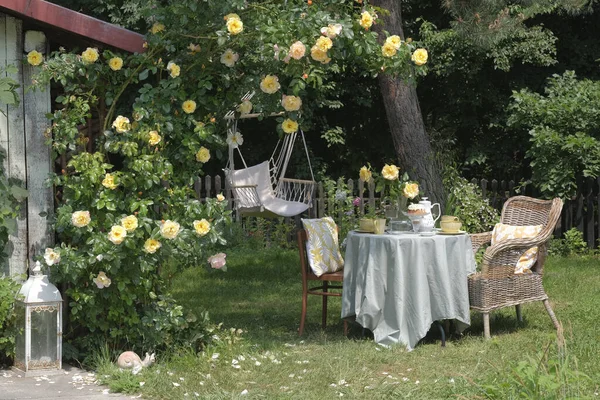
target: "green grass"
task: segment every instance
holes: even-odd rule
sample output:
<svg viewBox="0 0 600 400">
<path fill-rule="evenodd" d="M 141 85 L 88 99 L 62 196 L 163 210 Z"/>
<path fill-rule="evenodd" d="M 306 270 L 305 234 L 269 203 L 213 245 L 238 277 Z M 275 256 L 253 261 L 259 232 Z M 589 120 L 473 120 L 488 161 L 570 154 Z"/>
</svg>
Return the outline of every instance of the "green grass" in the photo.
<svg viewBox="0 0 600 400">
<path fill-rule="evenodd" d="M 190 268 L 172 281 L 174 295 L 182 304 L 195 310 L 208 310 L 213 322 L 223 322 L 223 327 L 214 333 L 225 340 L 199 354 L 183 349 L 174 350 L 173 354 L 161 354 L 156 365 L 134 377 L 127 373 L 120 373 L 105 360 L 98 370 L 113 390 L 141 391 L 144 396 L 167 399 L 194 398 L 212 399 L 249 398 L 317 399 L 339 397 L 365 399 L 409 399 L 486 398 L 486 392 L 499 398 L 517 397 L 520 391 L 543 392 L 545 382 L 554 375 L 553 371 L 530 377 L 525 372 L 515 373 L 515 368 L 523 361 L 535 371 L 543 371 L 542 356 L 556 359 L 556 332 L 541 302 L 523 306 L 524 323 L 518 324 L 512 307 L 491 314 L 492 341 L 483 340 L 481 317 L 472 312 L 472 325 L 461 338 L 452 338 L 444 349 L 434 335 L 408 353 L 401 345 L 386 349 L 361 336 L 363 329 L 354 325 L 348 339 L 342 335 L 339 298 L 330 299 L 329 323 L 323 332 L 320 328 L 320 298 L 310 298 L 305 335 L 300 338 L 297 333 L 300 313 L 301 287 L 297 251 L 252 250 L 228 252 L 228 273 Z M 600 339 L 598 302 L 600 295 L 600 266 L 598 258 L 550 258 L 546 265 L 545 286 L 557 315 L 564 325 L 567 345 L 567 359 L 561 364 L 563 373 L 578 371 L 589 376 L 590 380 L 570 376 L 570 382 L 556 398 L 598 398 Z M 233 328 L 244 330 L 240 336 L 231 333 Z"/>
</svg>

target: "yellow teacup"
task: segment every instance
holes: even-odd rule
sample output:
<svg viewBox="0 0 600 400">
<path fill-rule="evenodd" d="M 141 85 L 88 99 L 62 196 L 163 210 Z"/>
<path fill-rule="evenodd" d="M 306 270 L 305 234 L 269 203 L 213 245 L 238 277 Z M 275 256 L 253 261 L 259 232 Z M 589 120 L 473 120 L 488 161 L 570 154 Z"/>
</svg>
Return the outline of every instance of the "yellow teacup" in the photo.
<svg viewBox="0 0 600 400">
<path fill-rule="evenodd" d="M 459 217 L 451 216 L 446 216 L 446 215 L 441 217 L 440 227 L 441 227 L 442 232 L 451 233 L 455 233 L 459 232 L 461 227 L 462 227 L 462 222 L 457 218 Z"/>
</svg>

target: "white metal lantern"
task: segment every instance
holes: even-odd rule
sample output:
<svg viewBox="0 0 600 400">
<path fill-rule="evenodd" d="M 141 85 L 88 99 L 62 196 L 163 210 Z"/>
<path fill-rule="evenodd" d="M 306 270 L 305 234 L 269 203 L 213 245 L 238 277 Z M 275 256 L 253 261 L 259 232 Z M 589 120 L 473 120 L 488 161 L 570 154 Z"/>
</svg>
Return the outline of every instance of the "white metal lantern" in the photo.
<svg viewBox="0 0 600 400">
<path fill-rule="evenodd" d="M 58 289 L 48 281 L 47 276 L 42 274 L 39 260 L 33 268 L 27 281 L 23 284 L 15 304 L 15 309 L 17 316 L 17 327 L 22 328 L 16 338 L 15 368 L 21 371 L 27 376 L 50 374 L 54 372 L 60 372 L 62 368 L 62 298 Z"/>
</svg>

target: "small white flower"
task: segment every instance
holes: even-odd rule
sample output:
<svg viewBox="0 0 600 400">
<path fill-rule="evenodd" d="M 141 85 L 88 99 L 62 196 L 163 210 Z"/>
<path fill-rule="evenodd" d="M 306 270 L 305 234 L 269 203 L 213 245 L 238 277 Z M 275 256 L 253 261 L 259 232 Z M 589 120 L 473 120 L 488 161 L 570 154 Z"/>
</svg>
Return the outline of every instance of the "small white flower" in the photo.
<svg viewBox="0 0 600 400">
<path fill-rule="evenodd" d="M 232 359 L 231 363 L 234 365 L 237 365 L 238 364 L 238 360 L 236 359 Z"/>
<path fill-rule="evenodd" d="M 181 380 L 179 381 L 184 381 L 184 378 L 182 377 L 178 378 Z"/>
<path fill-rule="evenodd" d="M 332 387 L 337 387 L 337 384 L 333 383 L 328 386 Z"/>
<path fill-rule="evenodd" d="M 248 394 L 248 390 L 246 389 L 245 389 L 239 394 L 243 395 L 247 395 Z"/>
<path fill-rule="evenodd" d="M 405 377 L 404 377 L 401 379 L 405 382 L 409 381 L 409 378 Z"/>
<path fill-rule="evenodd" d="M 338 384 L 339 385 L 341 386 L 346 384 L 346 381 L 343 379 L 339 381 Z"/>
<path fill-rule="evenodd" d="M 454 378 L 451 378 L 449 381 L 449 383 L 455 383 Z"/>
<path fill-rule="evenodd" d="M 232 131 L 228 132 L 226 141 L 229 146 L 233 148 L 237 148 L 243 144 L 243 137 L 241 133 L 237 131 L 235 132 L 230 132 Z"/>
<path fill-rule="evenodd" d="M 289 374 L 289 378 L 294 378 L 295 376 L 295 374 L 291 373 L 293 374 Z"/>
<path fill-rule="evenodd" d="M 261 362 L 260 361 L 256 361 L 255 364 L 255 366 L 260 366 L 261 364 Z"/>
<path fill-rule="evenodd" d="M 174 387 L 178 387 L 181 385 L 179 383 L 173 382 L 172 383 Z"/>
<path fill-rule="evenodd" d="M 414 384 L 418 384 L 417 385 L 421 382 L 418 380 L 414 382 L 416 383 Z"/>
<path fill-rule="evenodd" d="M 212 356 L 213 361 L 214 359 L 218 359 L 220 355 L 219 353 L 213 353 Z"/>
<path fill-rule="evenodd" d="M 145 385 L 145 382 L 139 382 L 140 387 L 141 387 Z"/>
<path fill-rule="evenodd" d="M 245 357 L 241 355 L 237 357 L 239 358 L 238 359 L 241 361 L 245 361 Z"/>
<path fill-rule="evenodd" d="M 194 396 L 197 397 L 199 397 L 199 393 L 198 392 L 194 392 Z"/>
</svg>

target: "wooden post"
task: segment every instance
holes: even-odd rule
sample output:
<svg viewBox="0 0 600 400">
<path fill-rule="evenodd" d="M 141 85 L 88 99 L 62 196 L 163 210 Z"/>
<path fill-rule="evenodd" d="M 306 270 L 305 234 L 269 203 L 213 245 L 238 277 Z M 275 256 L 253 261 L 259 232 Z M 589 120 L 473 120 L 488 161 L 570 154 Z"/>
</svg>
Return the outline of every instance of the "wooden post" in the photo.
<svg viewBox="0 0 600 400">
<path fill-rule="evenodd" d="M 6 64 L 15 66 L 17 70 L 16 74 L 8 75 L 21 85 L 16 91 L 20 104 L 8 106 L 7 130 L 8 136 L 8 167 L 7 172 L 9 177 L 20 180 L 26 188 L 27 173 L 26 169 L 25 140 L 24 130 L 25 126 L 23 102 L 23 46 L 22 21 L 9 16 L 5 16 L 5 21 L 6 32 L 4 37 L 6 50 Z M 17 221 L 17 230 L 15 234 L 10 236 L 11 250 L 9 261 L 9 274 L 13 276 L 26 273 L 28 256 L 27 229 L 27 207 L 23 206 Z"/>
<path fill-rule="evenodd" d="M 27 202 L 27 218 L 28 248 L 33 250 L 36 254 L 29 254 L 29 258 L 42 254 L 45 248 L 54 245 L 54 234 L 48 222 L 47 216 L 39 216 L 42 212 L 52 216 L 54 210 L 53 189 L 45 184 L 52 167 L 50 146 L 45 143 L 47 139 L 44 134 L 49 126 L 49 122 L 45 115 L 51 111 L 50 85 L 43 90 L 28 90 L 24 93 L 23 102 L 25 128 L 26 162 L 28 195 Z M 35 49 L 46 57 L 48 45 L 44 33 L 37 31 L 26 31 L 24 45 L 24 55 Z M 23 86 L 26 88 L 31 85 L 32 77 L 39 72 L 40 68 L 25 64 L 23 68 Z M 92 143 L 91 124 L 88 124 L 90 147 Z"/>
</svg>

